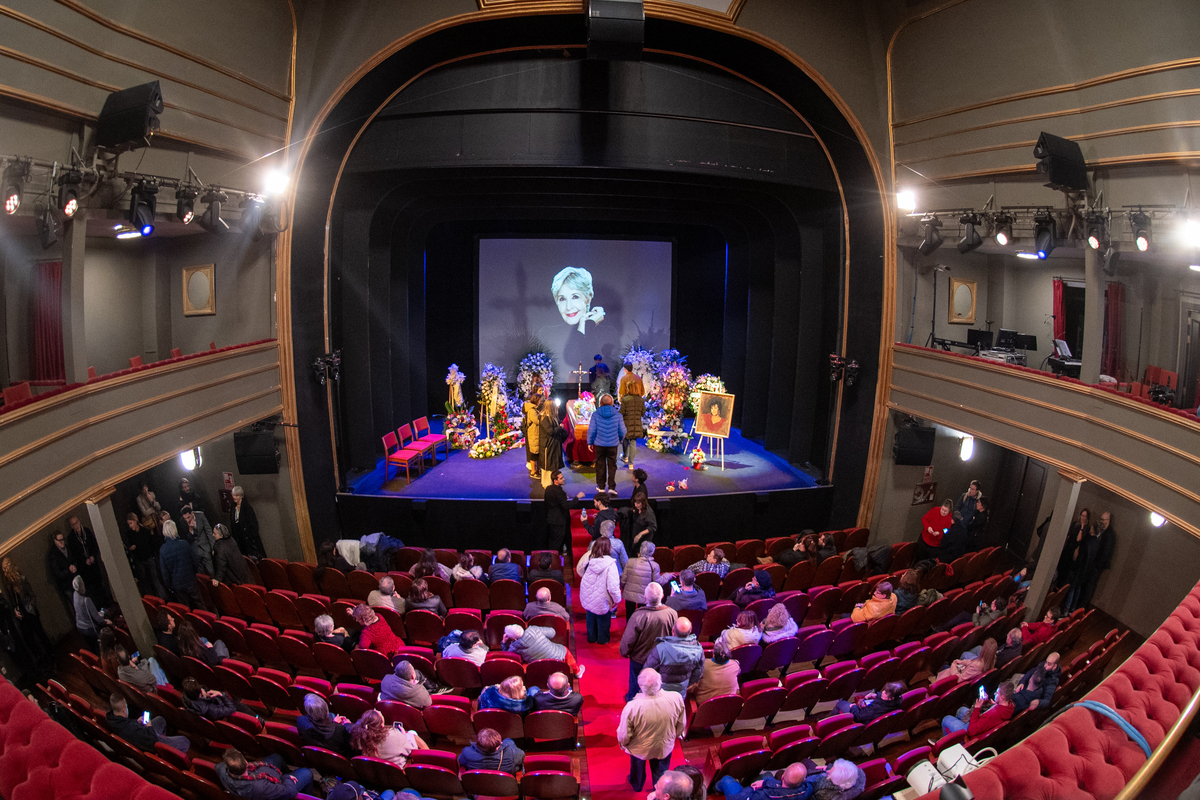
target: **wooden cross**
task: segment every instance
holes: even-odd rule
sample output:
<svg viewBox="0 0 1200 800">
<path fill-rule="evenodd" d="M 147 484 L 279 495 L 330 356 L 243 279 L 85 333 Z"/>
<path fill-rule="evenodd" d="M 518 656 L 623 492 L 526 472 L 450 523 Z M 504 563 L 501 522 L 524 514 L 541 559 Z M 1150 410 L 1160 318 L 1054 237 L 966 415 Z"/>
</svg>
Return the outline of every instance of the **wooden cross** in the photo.
<svg viewBox="0 0 1200 800">
<path fill-rule="evenodd" d="M 588 371 L 583 370 L 582 362 L 580 362 L 577 370 L 570 373 L 569 374 L 577 376 L 577 397 L 581 397 L 582 393 L 582 380 L 583 376 L 588 375 Z"/>
</svg>

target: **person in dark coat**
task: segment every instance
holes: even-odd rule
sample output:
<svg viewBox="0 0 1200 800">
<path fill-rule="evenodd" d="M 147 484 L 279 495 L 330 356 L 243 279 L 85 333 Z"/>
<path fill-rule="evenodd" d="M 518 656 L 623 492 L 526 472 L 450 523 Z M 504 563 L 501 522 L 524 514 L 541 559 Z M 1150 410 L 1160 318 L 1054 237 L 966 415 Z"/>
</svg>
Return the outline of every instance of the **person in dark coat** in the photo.
<svg viewBox="0 0 1200 800">
<path fill-rule="evenodd" d="M 153 528 L 142 524 L 137 512 L 129 512 L 126 517 L 126 528 L 121 531 L 122 540 L 135 578 L 143 593 L 165 598 L 166 593 L 159 576 L 156 560 L 159 545 Z"/>
<path fill-rule="evenodd" d="M 265 557 L 265 550 L 261 540 L 257 518 L 255 513 L 245 496 L 244 489 L 240 486 L 235 486 L 232 492 L 235 505 L 230 514 L 230 527 L 234 539 L 238 544 L 242 554 L 260 557 Z"/>
<path fill-rule="evenodd" d="M 303 703 L 303 714 L 297 717 L 297 729 L 300 739 L 307 745 L 324 748 L 347 756 L 354 755 L 350 737 L 351 721 L 344 716 L 331 714 L 326 701 L 318 695 L 311 693 L 305 695 Z"/>
<path fill-rule="evenodd" d="M 6 556 L 0 559 L 0 585 L 3 589 L 3 596 L 12 613 L 16 629 L 24 643 L 22 656 L 28 656 L 27 662 L 47 674 L 53 673 L 54 648 L 43 627 L 36 596 L 29 581 L 17 567 L 10 557 Z"/>
<path fill-rule="evenodd" d="M 633 507 L 628 509 L 621 509 L 621 515 L 627 526 L 629 540 L 622 536 L 627 552 L 633 553 L 637 551 L 643 541 L 653 542 L 657 531 L 657 522 L 655 513 L 650 506 L 646 495 L 634 495 L 633 502 Z M 623 534 L 627 527 L 623 525 Z"/>
<path fill-rule="evenodd" d="M 564 711 L 578 717 L 584 701 L 582 694 L 572 691 L 569 677 L 561 672 L 552 673 L 547 682 L 547 691 L 538 693 L 534 697 L 534 707 L 536 711 L 549 710 Z"/>
<path fill-rule="evenodd" d="M 551 485 L 546 488 L 544 497 L 546 518 L 546 546 L 548 550 L 566 553 L 566 536 L 570 523 L 570 502 L 563 488 L 565 477 L 561 469 L 554 469 L 551 474 Z"/>
<path fill-rule="evenodd" d="M 459 755 L 458 761 L 463 770 L 493 770 L 506 772 L 515 776 L 523 764 L 525 753 L 517 747 L 512 740 L 502 738 L 498 732 L 490 728 L 483 728 L 477 733 L 475 742 L 467 746 Z"/>
<path fill-rule="evenodd" d="M 156 743 L 161 742 L 185 754 L 190 746 L 190 741 L 184 736 L 165 736 L 166 722 L 162 717 L 154 717 L 149 724 L 142 724 L 140 715 L 133 719 L 126 699 L 122 694 L 114 693 L 110 696 L 110 709 L 105 718 L 110 730 L 116 735 L 130 744 L 145 752 L 154 753 Z"/>
<path fill-rule="evenodd" d="M 1090 534 L 1092 526 L 1092 521 L 1089 509 L 1085 507 L 1080 510 L 1077 520 L 1071 524 L 1057 566 L 1055 583 L 1057 587 L 1073 583 L 1077 567 L 1080 562 L 1079 550 L 1084 538 Z"/>
<path fill-rule="evenodd" d="M 73 597 L 74 591 L 72 585 L 73 579 L 79 571 L 70 549 L 67 544 L 66 535 L 60 532 L 55 532 L 52 537 L 52 543 L 46 557 L 47 571 L 54 581 L 55 587 L 67 606 L 71 619 L 74 615 Z"/>
<path fill-rule="evenodd" d="M 235 748 L 229 748 L 224 752 L 222 762 L 216 765 L 216 772 L 219 781 L 226 791 L 236 796 L 250 800 L 288 800 L 295 797 L 312 783 L 312 771 L 303 766 L 290 774 L 284 771 L 285 765 L 283 757 L 277 754 L 268 755 L 260 762 L 248 762 L 243 754 Z"/>
<path fill-rule="evenodd" d="M 218 524 L 214 530 L 215 543 L 213 551 L 214 555 L 214 565 L 213 586 L 223 583 L 228 583 L 233 585 L 253 583 L 253 577 L 235 540 L 231 536 L 229 529 L 222 524 Z"/>
<path fill-rule="evenodd" d="M 980 495 L 976 500 L 974 513 L 966 525 L 967 539 L 967 549 L 970 553 L 983 548 L 984 537 L 989 517 L 988 510 L 988 499 Z"/>
<path fill-rule="evenodd" d="M 621 442 L 622 460 L 632 470 L 636 451 L 636 440 L 645 436 L 643 421 L 645 410 L 644 396 L 645 392 L 644 385 L 640 377 L 631 373 L 623 379 L 619 390 L 620 402 L 620 410 L 627 431 Z"/>
<path fill-rule="evenodd" d="M 956 510 L 952 514 L 953 521 L 943 537 L 938 555 L 939 560 L 950 563 L 966 554 L 968 546 L 968 535 L 967 528 Z"/>
<path fill-rule="evenodd" d="M 159 553 L 159 565 L 164 585 L 176 601 L 185 603 L 194 609 L 209 610 L 199 590 L 191 544 L 179 538 L 176 524 L 169 519 L 163 525 L 164 543 Z"/>
<path fill-rule="evenodd" d="M 878 694 L 871 692 L 865 694 L 851 701 L 839 700 L 836 704 L 836 713 L 851 713 L 856 723 L 864 724 L 893 711 L 900 710 L 902 703 L 902 696 L 906 687 L 902 682 L 896 681 L 885 684 Z"/>
<path fill-rule="evenodd" d="M 67 544 L 72 553 L 73 560 L 83 576 L 90 595 L 101 600 L 108 596 L 105 591 L 103 565 L 98 543 L 92 530 L 82 525 L 78 516 L 73 515 L 68 518 L 68 526 L 70 530 L 67 535 Z"/>
<path fill-rule="evenodd" d="M 1068 598 L 1067 604 L 1070 609 L 1089 606 L 1102 573 L 1110 568 L 1115 545 L 1115 532 L 1111 524 L 1112 516 L 1110 511 L 1104 511 L 1100 515 L 1097 523 L 1090 536 L 1085 539 L 1086 557 L 1081 577 L 1078 597 Z"/>
<path fill-rule="evenodd" d="M 563 446 L 569 434 L 565 427 L 558 421 L 556 405 L 545 401 L 542 405 L 540 423 L 539 456 L 542 475 L 543 485 L 548 487 L 551 476 L 554 470 L 562 470 L 565 466 L 563 454 Z"/>
<path fill-rule="evenodd" d="M 606 492 L 598 493 L 593 496 L 593 505 L 596 513 L 589 518 L 585 507 L 581 512 L 580 518 L 583 525 L 593 540 L 601 536 L 601 524 L 605 521 L 612 521 L 617 524 L 618 517 L 615 509 L 611 507 L 610 497 Z"/>
</svg>

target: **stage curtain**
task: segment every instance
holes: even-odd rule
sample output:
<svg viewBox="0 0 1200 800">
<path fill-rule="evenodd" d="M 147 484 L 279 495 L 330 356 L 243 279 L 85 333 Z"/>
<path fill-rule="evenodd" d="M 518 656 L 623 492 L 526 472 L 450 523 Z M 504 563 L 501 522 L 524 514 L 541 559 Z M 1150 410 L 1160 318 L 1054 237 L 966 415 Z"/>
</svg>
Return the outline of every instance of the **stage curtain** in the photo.
<svg viewBox="0 0 1200 800">
<path fill-rule="evenodd" d="M 1065 341 L 1066 322 L 1063 295 L 1063 291 L 1064 285 L 1062 279 L 1053 279 L 1053 338 Z"/>
<path fill-rule="evenodd" d="M 31 374 L 34 381 L 65 381 L 63 342 L 61 294 L 62 288 L 61 261 L 34 263 L 34 290 L 32 298 L 32 354 Z"/>
<path fill-rule="evenodd" d="M 1123 283 L 1111 282 L 1107 284 L 1105 295 L 1105 309 L 1103 355 L 1101 369 L 1102 373 L 1121 380 L 1123 328 Z"/>
</svg>

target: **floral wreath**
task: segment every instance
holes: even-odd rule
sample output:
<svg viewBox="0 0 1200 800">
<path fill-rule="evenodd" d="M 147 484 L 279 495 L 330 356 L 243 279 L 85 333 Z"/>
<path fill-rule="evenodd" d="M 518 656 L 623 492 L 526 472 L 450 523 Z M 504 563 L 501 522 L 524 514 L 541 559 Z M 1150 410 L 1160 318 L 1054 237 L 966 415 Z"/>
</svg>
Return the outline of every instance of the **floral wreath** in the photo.
<svg viewBox="0 0 1200 800">
<path fill-rule="evenodd" d="M 554 372 L 551 358 L 543 352 L 531 352 L 520 361 L 517 379 L 518 394 L 521 398 L 529 399 L 536 390 L 541 389 L 543 395 L 548 397 L 552 391 L 554 380 Z"/>
<path fill-rule="evenodd" d="M 701 392 L 708 392 L 722 394 L 726 394 L 726 388 L 721 378 L 715 375 L 705 373 L 698 377 L 692 386 L 692 390 L 689 396 L 688 406 L 694 414 L 699 414 L 699 400 Z"/>
</svg>

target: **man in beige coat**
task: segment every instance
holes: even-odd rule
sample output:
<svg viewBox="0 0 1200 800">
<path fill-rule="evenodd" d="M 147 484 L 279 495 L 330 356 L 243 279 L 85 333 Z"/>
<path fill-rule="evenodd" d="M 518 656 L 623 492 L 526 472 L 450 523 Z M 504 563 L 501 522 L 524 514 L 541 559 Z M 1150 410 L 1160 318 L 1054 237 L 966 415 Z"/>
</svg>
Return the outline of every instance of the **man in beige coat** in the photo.
<svg viewBox="0 0 1200 800">
<path fill-rule="evenodd" d="M 641 690 L 623 709 L 617 730 L 617 738 L 623 750 L 629 754 L 631 762 L 630 784 L 634 791 L 640 792 L 645 784 L 646 774 L 646 762 L 649 761 L 652 783 L 657 784 L 658 780 L 668 769 L 676 739 L 685 735 L 687 723 L 683 698 L 679 693 L 663 690 L 660 676 L 654 669 L 643 669 L 638 676 L 638 684 Z"/>
</svg>

